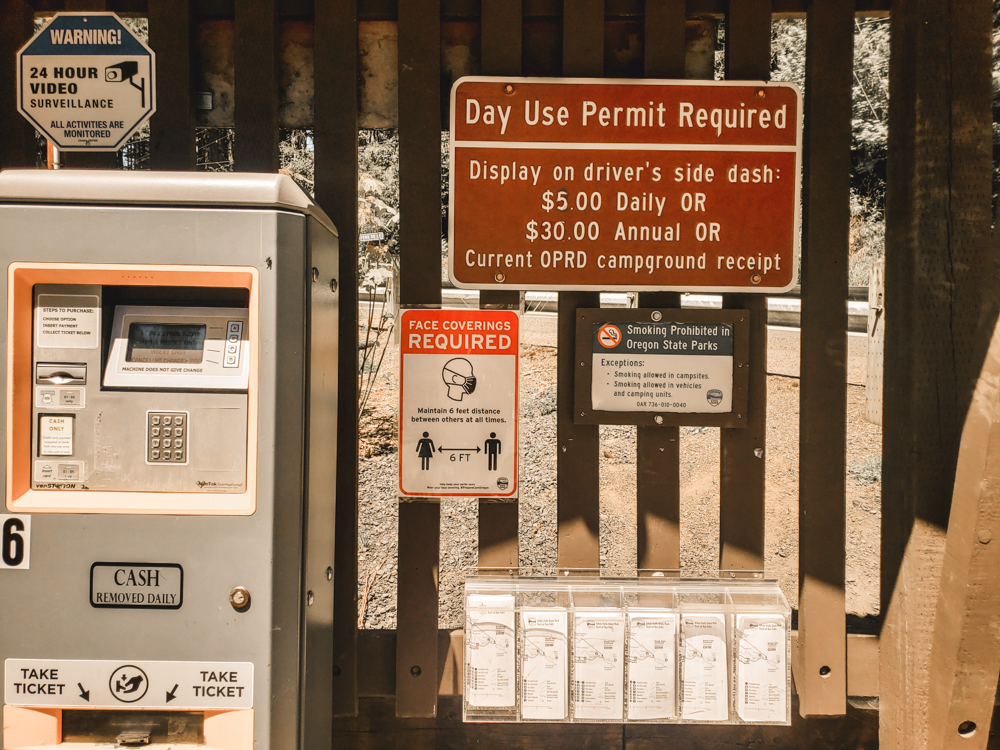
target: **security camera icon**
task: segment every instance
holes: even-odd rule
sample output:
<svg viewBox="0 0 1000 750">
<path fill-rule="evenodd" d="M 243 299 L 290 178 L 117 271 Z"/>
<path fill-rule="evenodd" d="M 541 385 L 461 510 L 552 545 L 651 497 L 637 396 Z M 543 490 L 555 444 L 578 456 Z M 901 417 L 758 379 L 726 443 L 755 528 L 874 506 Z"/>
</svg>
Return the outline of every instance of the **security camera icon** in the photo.
<svg viewBox="0 0 1000 750">
<path fill-rule="evenodd" d="M 145 107 L 145 79 L 141 77 L 139 85 L 135 83 L 134 78 L 138 75 L 139 69 L 139 65 L 137 61 L 131 60 L 127 60 L 117 64 L 105 67 L 105 78 L 106 82 L 122 82 L 127 81 L 135 88 L 140 90 L 142 99 L 142 106 Z"/>
<path fill-rule="evenodd" d="M 132 79 L 138 74 L 138 61 L 125 61 L 114 65 L 106 67 L 105 72 L 106 82 L 119 82 Z"/>
</svg>

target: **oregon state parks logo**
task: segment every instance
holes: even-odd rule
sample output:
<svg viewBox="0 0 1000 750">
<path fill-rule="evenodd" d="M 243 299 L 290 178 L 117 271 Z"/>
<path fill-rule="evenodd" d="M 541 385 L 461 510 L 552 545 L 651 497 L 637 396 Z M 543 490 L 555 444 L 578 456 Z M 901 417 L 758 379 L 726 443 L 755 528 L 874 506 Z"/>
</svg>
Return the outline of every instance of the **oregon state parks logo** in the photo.
<svg viewBox="0 0 1000 750">
<path fill-rule="evenodd" d="M 712 389 L 707 392 L 707 399 L 711 406 L 718 406 L 721 402 L 723 398 L 723 391 L 716 389 Z"/>
</svg>

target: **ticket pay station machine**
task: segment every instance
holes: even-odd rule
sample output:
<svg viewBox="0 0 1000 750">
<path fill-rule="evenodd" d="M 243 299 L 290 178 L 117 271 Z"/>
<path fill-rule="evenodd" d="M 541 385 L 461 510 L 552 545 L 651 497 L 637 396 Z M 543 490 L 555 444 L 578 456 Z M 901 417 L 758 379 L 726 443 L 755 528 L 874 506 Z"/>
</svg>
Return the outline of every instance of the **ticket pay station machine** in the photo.
<svg viewBox="0 0 1000 750">
<path fill-rule="evenodd" d="M 3 668 L 2 750 L 41 747 L 199 747 L 234 750 L 328 747 L 332 688 L 333 541 L 337 390 L 338 240 L 332 223 L 287 176 L 25 170 L 0 173 L 0 247 L 5 317 L 1 330 L 5 398 L 2 409 L 5 499 L 0 506 L 0 657 Z"/>
</svg>

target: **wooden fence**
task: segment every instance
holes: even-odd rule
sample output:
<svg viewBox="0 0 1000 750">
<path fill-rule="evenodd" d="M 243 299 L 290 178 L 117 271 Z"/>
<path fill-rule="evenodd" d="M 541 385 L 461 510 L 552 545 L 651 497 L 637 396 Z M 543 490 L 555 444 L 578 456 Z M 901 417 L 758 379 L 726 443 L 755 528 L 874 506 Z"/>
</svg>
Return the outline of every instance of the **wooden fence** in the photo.
<svg viewBox="0 0 1000 750">
<path fill-rule="evenodd" d="M 112 10 L 149 18 L 149 45 L 157 52 L 158 111 L 151 121 L 150 167 L 184 171 L 195 167 L 196 92 L 208 65 L 230 77 L 218 114 L 235 128 L 234 167 L 239 171 L 276 171 L 280 126 L 312 127 L 315 139 L 315 197 L 340 228 L 342 290 L 356 289 L 358 122 L 400 128 L 401 302 L 404 305 L 440 305 L 440 131 L 446 127 L 447 90 L 459 74 L 660 78 L 713 75 L 706 30 L 725 20 L 725 77 L 767 80 L 771 67 L 771 22 L 774 17 L 807 17 L 800 415 L 799 612 L 793 671 L 801 716 L 838 716 L 848 712 L 847 695 L 880 695 L 883 747 L 923 748 L 928 738 L 925 714 L 932 676 L 930 651 L 959 438 L 996 312 L 988 291 L 996 281 L 991 237 L 990 11 L 988 0 L 0 0 L 0 60 L 8 60 L 31 35 L 34 16 L 59 10 Z M 437 724 L 438 695 L 461 692 L 454 652 L 458 636 L 438 633 L 439 506 L 431 501 L 400 504 L 398 546 L 398 628 L 395 634 L 357 631 L 357 306 L 341 306 L 334 650 L 336 743 L 458 745 L 491 736 L 494 742 L 517 736 L 518 746 L 534 741 L 515 727 L 478 735 L 456 733 L 452 701 Z M 855 15 L 892 15 L 881 638 L 849 638 L 845 626 L 846 301 L 852 92 Z M 754 295 L 725 295 L 724 306 L 750 311 L 749 425 L 721 431 L 720 570 L 764 570 L 766 418 L 764 298 Z M 599 567 L 599 427 L 573 424 L 571 412 L 576 308 L 599 306 L 596 293 L 561 292 L 558 317 L 558 566 L 567 568 Z M 680 547 L 679 441 L 677 427 L 638 427 L 638 568 L 678 569 Z M 518 558 L 517 503 L 479 503 L 481 566 L 515 566 Z M 0 76 L 0 167 L 34 166 L 37 147 L 31 127 L 14 111 L 13 75 Z M 566 726 L 557 733 L 536 731 L 536 743 L 651 743 L 651 730 Z M 807 745 L 822 735 L 833 742 L 870 746 L 875 740 L 870 720 L 866 730 L 806 725 L 794 742 Z M 306 51 L 293 98 L 289 83 L 289 38 Z M 111 156 L 66 154 L 66 167 L 115 166 Z M 679 307 L 679 294 L 641 294 L 640 306 Z M 517 292 L 483 292 L 482 306 L 517 305 Z M 717 736 L 781 744 L 781 731 Z M 657 737 L 693 738 L 691 727 Z M 962 747 L 985 746 L 985 730 Z"/>
</svg>

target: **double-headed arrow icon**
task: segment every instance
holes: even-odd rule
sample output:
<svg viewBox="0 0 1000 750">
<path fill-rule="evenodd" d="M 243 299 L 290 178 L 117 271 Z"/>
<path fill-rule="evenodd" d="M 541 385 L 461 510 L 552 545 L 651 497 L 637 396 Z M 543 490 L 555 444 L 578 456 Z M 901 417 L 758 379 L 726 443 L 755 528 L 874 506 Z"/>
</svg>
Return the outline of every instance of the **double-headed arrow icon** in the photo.
<svg viewBox="0 0 1000 750">
<path fill-rule="evenodd" d="M 440 452 L 447 451 L 470 452 L 474 451 L 478 453 L 482 450 L 480 447 L 470 448 L 451 448 L 439 447 L 438 450 Z"/>
</svg>

